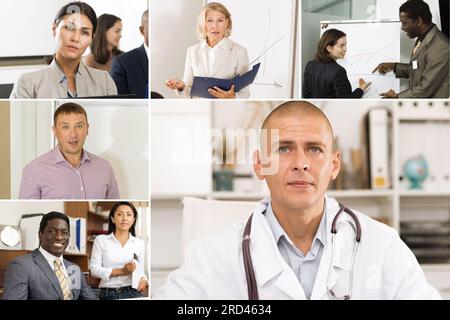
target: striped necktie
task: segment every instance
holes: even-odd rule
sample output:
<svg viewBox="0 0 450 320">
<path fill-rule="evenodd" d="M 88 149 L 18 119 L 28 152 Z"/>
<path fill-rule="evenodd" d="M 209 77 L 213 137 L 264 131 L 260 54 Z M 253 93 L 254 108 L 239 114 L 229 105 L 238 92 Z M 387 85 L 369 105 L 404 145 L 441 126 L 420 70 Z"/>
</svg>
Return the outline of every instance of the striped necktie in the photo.
<svg viewBox="0 0 450 320">
<path fill-rule="evenodd" d="M 54 260 L 55 274 L 61 287 L 63 294 L 64 300 L 71 300 L 72 298 L 72 294 L 70 289 L 69 280 L 67 276 L 65 274 L 63 270 L 61 261 L 60 259 L 56 259 Z"/>
<path fill-rule="evenodd" d="M 412 52 L 413 56 L 414 55 L 421 44 L 421 42 L 419 39 L 418 41 Z"/>
</svg>

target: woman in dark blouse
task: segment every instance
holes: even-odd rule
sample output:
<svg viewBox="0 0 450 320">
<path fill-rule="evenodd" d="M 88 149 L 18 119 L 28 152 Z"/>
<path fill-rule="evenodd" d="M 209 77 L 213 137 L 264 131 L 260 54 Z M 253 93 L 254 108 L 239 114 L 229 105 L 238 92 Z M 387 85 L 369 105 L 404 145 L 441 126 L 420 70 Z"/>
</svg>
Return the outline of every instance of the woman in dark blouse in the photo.
<svg viewBox="0 0 450 320">
<path fill-rule="evenodd" d="M 364 95 L 364 90 L 372 83 L 366 82 L 362 79 L 359 79 L 359 87 L 352 92 L 352 88 L 347 76 L 346 70 L 335 61 L 338 59 L 343 59 L 347 50 L 346 46 L 347 44 L 346 34 L 340 30 L 330 29 L 323 33 L 318 45 L 314 60 L 308 62 L 305 68 L 303 86 L 303 98 L 360 98 Z"/>
</svg>

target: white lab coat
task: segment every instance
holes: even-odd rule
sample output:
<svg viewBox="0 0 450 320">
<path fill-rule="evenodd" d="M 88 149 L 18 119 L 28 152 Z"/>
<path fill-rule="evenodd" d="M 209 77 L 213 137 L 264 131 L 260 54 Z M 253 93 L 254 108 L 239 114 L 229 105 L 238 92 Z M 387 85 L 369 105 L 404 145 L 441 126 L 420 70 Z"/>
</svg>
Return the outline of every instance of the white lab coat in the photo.
<svg viewBox="0 0 450 320">
<path fill-rule="evenodd" d="M 188 48 L 186 58 L 183 80 L 186 87 L 182 92 L 174 91 L 178 94 L 190 96 L 191 89 L 193 82 L 195 76 L 213 77 L 215 78 L 230 79 L 243 74 L 249 71 L 249 60 L 247 50 L 242 46 L 232 41 L 226 36 L 221 42 L 223 47 L 217 53 L 216 62 L 212 69 L 211 73 L 209 69 L 209 63 L 206 40 L 204 40 L 197 44 Z M 249 85 L 238 92 L 235 93 L 237 99 L 243 99 L 250 97 Z"/>
<path fill-rule="evenodd" d="M 428 283 L 414 255 L 399 237 L 395 230 L 358 212 L 354 211 L 360 221 L 362 233 L 360 245 L 355 260 L 353 272 L 353 299 L 440 299 L 438 292 Z M 155 293 L 154 298 L 159 299 L 248 299 L 247 289 L 242 252 L 242 236 L 246 221 L 240 221 L 218 232 L 194 240 L 187 248 L 183 266 L 169 274 L 166 284 Z M 251 231 L 251 253 L 260 299 L 305 299 L 305 294 L 301 285 L 296 276 L 280 254 L 269 225 L 262 213 L 266 209 L 269 198 L 260 202 L 254 212 Z M 327 238 L 312 293 L 311 299 L 329 299 L 328 288 L 333 288 L 337 294 L 347 294 L 350 277 L 351 257 L 355 242 L 355 233 L 349 215 L 344 212 L 341 216 L 335 243 L 335 258 L 331 270 L 331 224 L 339 208 L 337 201 L 326 196 L 326 218 Z"/>
</svg>

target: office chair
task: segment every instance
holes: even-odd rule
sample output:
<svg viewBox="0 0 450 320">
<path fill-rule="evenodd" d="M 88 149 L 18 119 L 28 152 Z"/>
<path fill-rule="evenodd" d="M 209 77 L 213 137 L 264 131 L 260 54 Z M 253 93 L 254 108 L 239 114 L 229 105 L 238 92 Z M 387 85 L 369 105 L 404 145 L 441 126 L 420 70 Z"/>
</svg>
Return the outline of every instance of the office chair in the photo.
<svg viewBox="0 0 450 320">
<path fill-rule="evenodd" d="M 182 249 L 184 253 L 187 244 L 193 239 L 208 233 L 216 231 L 237 221 L 247 219 L 253 211 L 257 203 L 256 201 L 230 201 L 208 200 L 201 199 L 190 197 L 184 197 L 183 202 L 182 231 Z"/>
</svg>

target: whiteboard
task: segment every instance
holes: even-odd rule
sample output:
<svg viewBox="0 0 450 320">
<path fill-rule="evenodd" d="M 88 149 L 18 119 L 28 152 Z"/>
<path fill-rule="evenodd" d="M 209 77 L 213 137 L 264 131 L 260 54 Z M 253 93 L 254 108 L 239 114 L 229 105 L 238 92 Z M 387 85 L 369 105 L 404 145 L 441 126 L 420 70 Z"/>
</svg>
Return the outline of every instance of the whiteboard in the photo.
<svg viewBox="0 0 450 320">
<path fill-rule="evenodd" d="M 63 0 L 40 1 L 26 0 L 2 0 L 0 3 L 0 28 L 2 35 L 2 44 L 0 47 L 0 57 L 35 56 L 49 55 L 53 53 L 53 40 L 51 30 L 52 23 L 58 10 L 69 1 Z"/>
<path fill-rule="evenodd" d="M 178 97 L 173 90 L 168 89 L 164 84 L 166 80 L 174 77 L 182 79 L 185 63 L 187 48 L 198 42 L 195 30 L 196 22 L 200 11 L 204 4 L 202 0 L 172 0 L 170 1 L 152 1 L 150 10 L 151 16 L 150 26 L 151 36 L 150 40 L 151 46 L 151 90 L 160 93 L 166 98 L 176 98 Z M 174 41 L 169 41 L 169 39 L 177 39 Z"/>
<path fill-rule="evenodd" d="M 224 0 L 220 3 L 226 6 L 232 16 L 233 28 L 230 38 L 247 49 L 251 65 L 261 62 L 261 66 L 254 82 L 250 88 L 251 98 L 288 98 L 292 96 L 291 89 L 293 66 L 293 59 L 295 15 L 295 0 L 285 0 L 281 1 L 271 0 Z"/>
<path fill-rule="evenodd" d="M 0 58 L 50 55 L 54 53 L 54 41 L 51 30 L 52 23 L 59 9 L 71 1 L 65 0 L 48 0 L 44 1 L 26 0 L 2 0 L 0 3 L 0 29 L 2 33 L 2 44 L 0 47 Z M 138 28 L 140 24 L 142 14 L 148 7 L 148 0 L 133 0 L 133 6 L 130 6 L 129 2 L 121 0 L 92 0 L 86 2 L 92 6 L 98 16 L 104 13 L 110 13 L 116 15 L 122 19 L 123 23 L 123 28 L 121 44 L 121 50 L 128 51 L 143 44 L 143 38 L 140 34 Z"/>
<path fill-rule="evenodd" d="M 381 62 L 400 62 L 400 43 L 401 23 L 398 21 L 321 21 L 321 34 L 329 29 L 337 29 L 343 31 L 347 36 L 347 52 L 345 58 L 336 61 L 345 68 L 353 90 L 359 87 L 358 81 L 361 77 L 367 82 L 372 82 L 371 86 L 365 90 L 364 98 L 380 98 L 380 94 L 391 89 L 398 93 L 400 90 L 400 80 L 396 78 L 393 72 L 384 75 L 377 73 L 372 73 L 373 69 Z"/>
</svg>

